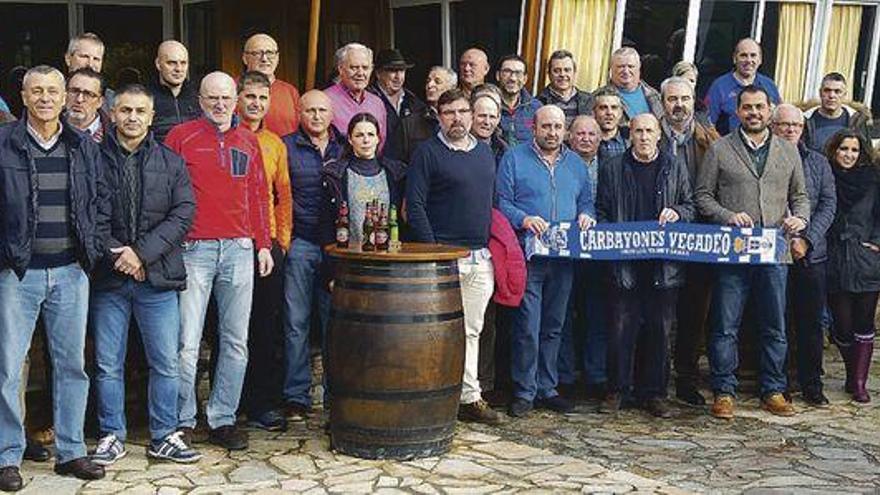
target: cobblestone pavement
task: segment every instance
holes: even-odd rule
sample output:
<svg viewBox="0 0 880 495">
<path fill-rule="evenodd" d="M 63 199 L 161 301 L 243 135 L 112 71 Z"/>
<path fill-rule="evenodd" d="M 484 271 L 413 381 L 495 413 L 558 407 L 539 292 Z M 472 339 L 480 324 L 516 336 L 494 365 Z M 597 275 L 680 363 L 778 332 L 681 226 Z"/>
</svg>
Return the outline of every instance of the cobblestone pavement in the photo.
<svg viewBox="0 0 880 495">
<path fill-rule="evenodd" d="M 28 484 L 22 493 L 61 495 L 71 493 L 98 494 L 119 492 L 168 495 L 184 493 L 416 493 L 546 493 L 569 492 L 600 493 L 880 493 L 880 360 L 875 360 L 871 388 L 876 401 L 870 406 L 856 406 L 842 394 L 842 365 L 831 350 L 827 354 L 826 389 L 833 406 L 821 410 L 807 407 L 795 399 L 800 414 L 791 418 L 776 418 L 760 410 L 756 400 L 744 396 L 737 407 L 737 419 L 726 423 L 710 418 L 705 410 L 676 406 L 676 419 L 658 421 L 637 410 L 626 410 L 613 417 L 595 415 L 590 404 L 580 403 L 575 413 L 563 416 L 542 412 L 495 427 L 460 424 L 450 455 L 409 462 L 361 460 L 331 452 L 319 415 L 294 424 L 286 434 L 251 433 L 251 450 L 233 454 L 199 443 L 206 457 L 193 467 L 146 461 L 143 437 L 128 444 L 130 455 L 109 469 L 107 479 L 88 483 L 51 475 L 51 465 L 26 462 L 22 470 Z"/>
</svg>

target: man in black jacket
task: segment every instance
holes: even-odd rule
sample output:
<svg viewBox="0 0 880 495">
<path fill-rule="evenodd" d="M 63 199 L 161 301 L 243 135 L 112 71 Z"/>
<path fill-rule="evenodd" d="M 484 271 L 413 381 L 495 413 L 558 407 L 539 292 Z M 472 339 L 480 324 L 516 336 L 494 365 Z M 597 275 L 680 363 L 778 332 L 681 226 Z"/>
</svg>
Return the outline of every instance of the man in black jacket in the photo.
<svg viewBox="0 0 880 495">
<path fill-rule="evenodd" d="M 665 401 L 668 375 L 668 340 L 675 313 L 676 291 L 684 283 L 684 269 L 674 262 L 647 260 L 631 262 L 613 262 L 610 267 L 611 293 L 608 299 L 611 305 L 611 319 L 608 329 L 608 364 L 609 394 L 600 406 L 600 412 L 615 413 L 623 400 L 630 392 L 653 417 L 671 418 L 671 412 Z M 609 161 L 600 163 L 597 214 L 599 222 L 657 221 L 660 225 L 679 221 L 690 222 L 695 214 L 687 169 L 658 146 L 661 135 L 660 123 L 651 113 L 636 115 L 630 122 L 631 148 Z M 632 377 L 637 345 L 641 346 L 638 379 Z"/>
<path fill-rule="evenodd" d="M 83 428 L 89 384 L 84 368 L 84 355 L 89 283 L 87 272 L 93 267 L 102 249 L 98 232 L 106 218 L 106 200 L 101 196 L 98 147 L 86 136 L 61 121 L 60 114 L 65 102 L 64 75 L 50 66 L 37 66 L 27 72 L 23 80 L 22 99 L 28 115 L 20 121 L 0 127 L 0 203 L 4 210 L 0 222 L 0 382 L 0 491 L 21 490 L 22 479 L 19 473 L 25 442 L 18 392 L 23 361 L 29 349 L 37 318 L 43 309 L 49 351 L 54 367 L 53 381 L 56 441 L 56 473 L 87 479 L 103 479 L 105 471 L 86 457 Z"/>
<path fill-rule="evenodd" d="M 144 86 L 132 85 L 118 91 L 112 112 L 115 124 L 101 147 L 103 173 L 111 207 L 110 223 L 101 233 L 106 249 L 93 274 L 94 283 L 91 298 L 90 327 L 94 336 L 97 369 L 96 380 L 100 440 L 92 459 L 96 464 L 109 465 L 125 455 L 124 369 L 129 322 L 132 312 L 137 320 L 149 368 L 149 409 L 151 442 L 147 452 L 148 457 L 179 462 L 195 462 L 202 456 L 188 446 L 177 431 L 178 353 L 180 322 L 177 291 L 185 288 L 186 273 L 183 265 L 181 244 L 193 218 L 195 206 L 189 178 L 183 159 L 156 141 L 148 132 L 153 113 L 152 98 Z"/>
<path fill-rule="evenodd" d="M 153 95 L 155 116 L 152 121 L 151 128 L 153 135 L 158 142 L 163 142 L 170 129 L 178 124 L 200 117 L 202 113 L 199 105 L 197 88 L 188 78 L 188 51 L 182 43 L 174 40 L 168 40 L 161 43 L 158 48 L 155 64 L 159 77 L 147 86 Z"/>
<path fill-rule="evenodd" d="M 397 49 L 387 49 L 379 52 L 376 57 L 375 80 L 367 89 L 377 95 L 383 102 L 386 109 L 387 128 L 385 140 L 384 156 L 401 161 L 404 157 L 404 137 L 401 120 L 411 114 L 423 114 L 427 109 L 426 105 L 412 92 L 404 87 L 406 71 L 414 65 L 408 63 Z"/>
</svg>

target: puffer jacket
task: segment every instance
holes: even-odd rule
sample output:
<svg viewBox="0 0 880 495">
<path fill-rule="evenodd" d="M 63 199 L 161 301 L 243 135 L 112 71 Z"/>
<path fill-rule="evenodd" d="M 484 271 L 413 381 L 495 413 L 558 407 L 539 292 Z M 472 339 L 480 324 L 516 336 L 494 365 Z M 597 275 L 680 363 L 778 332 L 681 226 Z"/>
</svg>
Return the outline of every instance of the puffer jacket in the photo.
<svg viewBox="0 0 880 495">
<path fill-rule="evenodd" d="M 119 287 L 128 277 L 113 269 L 114 256 L 109 253 L 109 249 L 124 246 L 131 246 L 146 267 L 147 280 L 158 289 L 184 290 L 186 286 L 186 274 L 182 254 L 182 243 L 191 225 L 195 211 L 195 201 L 189 177 L 184 160 L 168 148 L 155 140 L 151 134 L 147 136 L 139 153 L 145 153 L 139 166 L 141 195 L 139 201 L 139 215 L 134 239 L 129 238 L 127 222 L 123 214 L 124 194 L 122 164 L 118 162 L 118 144 L 114 130 L 107 135 L 101 146 L 103 173 L 112 210 L 108 231 L 104 232 L 106 252 L 93 273 L 94 288 L 104 290 Z"/>
<path fill-rule="evenodd" d="M 0 270 L 11 269 L 22 279 L 30 262 L 36 233 L 38 185 L 36 168 L 28 144 L 27 120 L 23 119 L 0 127 L 0 231 Z M 85 271 L 90 271 L 103 252 L 103 247 L 98 233 L 103 223 L 109 221 L 109 204 L 99 191 L 99 183 L 102 179 L 99 166 L 100 154 L 98 147 L 88 135 L 63 124 L 60 138 L 68 149 L 70 189 L 70 223 L 76 244 L 74 249 L 77 260 Z"/>
<path fill-rule="evenodd" d="M 495 288 L 493 299 L 497 304 L 510 307 L 518 307 L 524 295 L 526 282 L 526 265 L 524 255 L 514 230 L 507 219 L 500 210 L 493 208 L 488 247 L 491 254 L 494 272 Z"/>
<path fill-rule="evenodd" d="M 638 189 L 629 165 L 635 161 L 630 147 L 626 152 L 600 164 L 599 173 L 599 187 L 596 211 L 598 222 L 626 222 L 635 221 L 635 208 L 636 204 L 634 192 Z M 682 164 L 661 148 L 656 166 L 660 167 L 657 177 L 656 190 L 656 213 L 658 217 L 663 208 L 670 208 L 676 211 L 680 217 L 679 222 L 690 222 L 694 220 L 695 211 L 688 172 Z M 655 288 L 664 289 L 681 287 L 686 279 L 682 263 L 667 261 L 657 261 L 655 265 L 653 284 Z M 610 262 L 609 273 L 613 284 L 619 288 L 629 290 L 636 288 L 637 282 L 636 265 L 632 262 Z"/>
<path fill-rule="evenodd" d="M 809 198 L 811 215 L 808 227 L 801 235 L 809 242 L 810 247 L 805 260 L 811 264 L 827 261 L 827 249 L 826 234 L 833 221 L 837 207 L 834 176 L 829 163 L 823 155 L 808 148 L 801 142 L 798 147 L 804 166 L 804 172 L 807 194 Z"/>
</svg>

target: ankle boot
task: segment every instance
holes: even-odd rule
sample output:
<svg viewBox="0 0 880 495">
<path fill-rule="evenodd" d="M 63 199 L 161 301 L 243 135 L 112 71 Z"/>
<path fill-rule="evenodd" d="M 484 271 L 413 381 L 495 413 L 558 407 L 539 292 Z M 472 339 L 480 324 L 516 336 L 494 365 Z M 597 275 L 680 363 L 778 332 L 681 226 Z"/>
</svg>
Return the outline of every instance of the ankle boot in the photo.
<svg viewBox="0 0 880 495">
<path fill-rule="evenodd" d="M 874 344 L 874 336 L 872 334 L 864 336 L 857 336 L 855 344 L 852 346 L 853 390 L 853 398 L 856 402 L 865 403 L 870 402 L 870 397 L 866 388 Z"/>
</svg>

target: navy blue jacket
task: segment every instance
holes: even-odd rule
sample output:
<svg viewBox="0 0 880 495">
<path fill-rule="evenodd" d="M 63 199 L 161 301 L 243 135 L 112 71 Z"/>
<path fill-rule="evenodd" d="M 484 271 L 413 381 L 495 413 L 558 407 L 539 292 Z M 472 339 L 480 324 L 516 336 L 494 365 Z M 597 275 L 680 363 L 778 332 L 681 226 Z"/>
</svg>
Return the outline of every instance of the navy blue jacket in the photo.
<svg viewBox="0 0 880 495">
<path fill-rule="evenodd" d="M 630 222 L 635 220 L 636 191 L 638 190 L 629 164 L 633 162 L 632 148 L 628 148 L 625 152 L 599 164 L 599 185 L 596 202 L 597 221 L 601 223 L 620 222 Z M 683 162 L 677 160 L 661 147 L 656 166 L 660 167 L 657 175 L 655 204 L 657 217 L 664 208 L 672 208 L 680 217 L 679 222 L 693 222 L 695 210 L 688 172 Z M 655 265 L 653 281 L 654 288 L 665 289 L 681 287 L 685 281 L 685 272 L 681 263 L 668 261 L 659 261 Z M 636 264 L 632 262 L 611 262 L 610 267 L 610 277 L 613 284 L 619 288 L 629 290 L 637 288 Z"/>
<path fill-rule="evenodd" d="M 118 158 L 119 154 L 115 128 L 112 128 L 101 144 L 104 180 L 112 211 L 108 231 L 102 233 L 107 251 L 93 273 L 93 289 L 106 290 L 121 286 L 129 277 L 113 269 L 115 258 L 108 249 L 130 245 L 146 267 L 147 279 L 154 288 L 180 290 L 186 289 L 186 273 L 183 261 L 182 243 L 191 225 L 195 211 L 195 201 L 188 172 L 184 160 L 149 134 L 141 146 L 140 181 L 139 215 L 137 222 L 135 240 L 128 237 L 128 221 L 123 213 L 123 204 L 127 200 L 123 183 L 123 173 Z"/>
<path fill-rule="evenodd" d="M 825 156 L 806 147 L 803 143 L 799 143 L 798 147 L 803 163 L 806 187 L 810 203 L 811 217 L 807 228 L 802 236 L 807 240 L 810 245 L 806 259 L 807 263 L 812 264 L 827 261 L 827 242 L 826 235 L 834 219 L 837 205 L 835 187 L 835 179 L 830 165 Z"/>
<path fill-rule="evenodd" d="M 330 131 L 330 140 L 323 156 L 320 151 L 311 141 L 307 133 L 300 127 L 297 131 L 281 138 L 287 148 L 289 172 L 293 198 L 293 224 L 292 239 L 300 238 L 319 246 L 323 237 L 320 225 L 323 195 L 321 172 L 325 164 L 340 157 L 344 147 L 344 138 L 331 124 Z"/>
<path fill-rule="evenodd" d="M 0 211 L 0 270 L 11 269 L 22 279 L 30 263 L 36 231 L 36 217 L 38 190 L 36 167 L 28 143 L 27 119 L 0 126 Z M 75 253 L 77 260 L 85 271 L 90 271 L 104 250 L 99 234 L 99 223 L 104 224 L 109 221 L 109 206 L 106 198 L 99 194 L 98 184 L 102 179 L 99 169 L 100 155 L 98 147 L 90 137 L 68 125 L 64 124 L 60 138 L 67 148 L 69 157 L 70 221 L 75 241 Z"/>
</svg>

